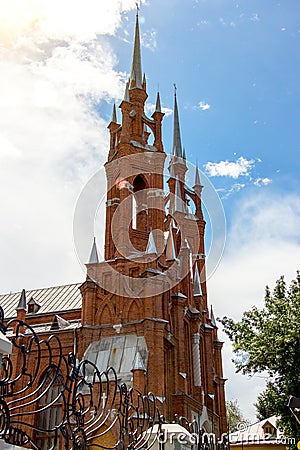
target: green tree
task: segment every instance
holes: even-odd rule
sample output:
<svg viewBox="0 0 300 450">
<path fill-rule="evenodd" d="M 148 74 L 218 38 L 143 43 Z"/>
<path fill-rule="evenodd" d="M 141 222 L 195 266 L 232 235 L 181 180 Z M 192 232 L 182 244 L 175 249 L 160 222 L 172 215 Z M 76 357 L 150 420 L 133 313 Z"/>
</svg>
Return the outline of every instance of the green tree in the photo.
<svg viewBox="0 0 300 450">
<path fill-rule="evenodd" d="M 277 282 L 272 295 L 267 286 L 264 302 L 264 306 L 261 310 L 254 306 L 248 311 L 244 312 L 241 320 L 237 322 L 230 318 L 224 317 L 221 321 L 227 334 L 232 342 L 234 351 L 239 357 L 235 361 L 237 371 L 246 374 L 253 374 L 267 371 L 269 376 L 268 385 L 268 395 L 273 406 L 272 411 L 282 419 L 280 425 L 284 428 L 285 436 L 296 438 L 296 443 L 300 435 L 300 429 L 299 425 L 287 407 L 290 394 L 300 398 L 300 273 L 297 271 L 297 278 L 293 281 L 288 290 L 283 275 Z"/>
<path fill-rule="evenodd" d="M 266 419 L 271 416 L 276 415 L 276 411 L 275 407 L 276 401 L 278 394 L 276 390 L 273 385 L 268 383 L 266 388 L 263 392 L 259 394 L 257 398 L 257 401 L 254 405 L 257 411 L 256 416 L 259 421 Z"/>
<path fill-rule="evenodd" d="M 228 429 L 229 432 L 233 432 L 237 430 L 240 423 L 245 423 L 249 424 L 249 421 L 245 419 L 239 405 L 237 400 L 233 400 L 235 401 L 226 401 L 226 415 L 227 419 Z"/>
</svg>

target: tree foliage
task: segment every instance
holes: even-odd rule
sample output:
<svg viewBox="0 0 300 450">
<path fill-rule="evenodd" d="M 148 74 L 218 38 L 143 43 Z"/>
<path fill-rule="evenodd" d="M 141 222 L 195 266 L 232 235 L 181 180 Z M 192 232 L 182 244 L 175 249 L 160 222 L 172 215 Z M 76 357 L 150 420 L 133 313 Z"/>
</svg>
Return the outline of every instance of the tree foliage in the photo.
<svg viewBox="0 0 300 450">
<path fill-rule="evenodd" d="M 257 411 L 256 415 L 258 420 L 260 421 L 268 418 L 274 415 L 277 415 L 275 406 L 277 398 L 278 395 L 276 390 L 273 385 L 268 383 L 266 388 L 263 392 L 258 395 L 257 400 L 257 401 L 254 405 Z"/>
<path fill-rule="evenodd" d="M 239 405 L 237 400 L 233 400 L 235 401 L 226 401 L 226 414 L 228 427 L 228 431 L 231 433 L 237 430 L 240 423 L 244 423 L 249 424 L 249 421 L 245 419 Z"/>
<path fill-rule="evenodd" d="M 290 394 L 300 398 L 300 272 L 295 279 L 287 289 L 283 275 L 277 282 L 272 294 L 267 286 L 263 308 L 252 307 L 249 311 L 244 312 L 241 320 L 237 322 L 230 318 L 224 317 L 221 321 L 226 332 L 233 344 L 234 353 L 248 355 L 241 360 L 235 361 L 237 371 L 246 374 L 253 374 L 266 371 L 269 376 L 268 385 L 258 402 L 260 407 L 266 407 L 265 414 L 269 407 L 277 415 L 281 417 L 281 424 L 287 437 L 299 438 L 300 434 L 299 425 L 288 409 L 287 405 Z"/>
</svg>

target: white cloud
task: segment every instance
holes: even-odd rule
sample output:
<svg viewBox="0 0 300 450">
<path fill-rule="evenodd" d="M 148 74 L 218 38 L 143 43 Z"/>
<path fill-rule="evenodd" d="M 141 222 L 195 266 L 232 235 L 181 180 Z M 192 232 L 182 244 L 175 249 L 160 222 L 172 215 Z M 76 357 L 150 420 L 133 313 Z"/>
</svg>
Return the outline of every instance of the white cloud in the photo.
<svg viewBox="0 0 300 450">
<path fill-rule="evenodd" d="M 260 17 L 259 17 L 258 13 L 253 13 L 250 18 L 250 20 L 254 22 L 258 22 L 260 21 Z"/>
<path fill-rule="evenodd" d="M 244 188 L 245 188 L 246 184 L 244 183 L 235 183 L 228 189 L 226 189 L 224 188 L 220 190 L 222 200 L 227 198 L 234 193 L 238 192 Z"/>
<path fill-rule="evenodd" d="M 236 179 L 241 176 L 249 176 L 250 172 L 254 166 L 255 161 L 253 159 L 249 160 L 241 156 L 234 162 L 229 162 L 228 160 L 217 163 L 209 162 L 204 166 L 207 173 L 211 176 L 227 176 Z"/>
<path fill-rule="evenodd" d="M 272 180 L 266 177 L 264 178 L 259 178 L 261 177 L 257 178 L 254 182 L 254 185 L 259 186 L 257 187 L 264 186 L 265 186 L 271 183 L 272 181 Z"/>
<path fill-rule="evenodd" d="M 145 105 L 145 110 L 146 114 L 151 116 L 155 110 L 156 105 L 152 103 L 147 102 Z M 163 113 L 167 116 L 170 116 L 172 113 L 173 115 L 173 109 L 172 109 L 165 107 L 162 106 L 161 109 Z"/>
<path fill-rule="evenodd" d="M 155 50 L 157 46 L 157 42 L 156 38 L 157 34 L 156 30 L 153 29 L 146 32 L 142 33 L 141 38 L 141 45 L 153 51 Z"/>
<path fill-rule="evenodd" d="M 42 2 L 38 0 L 10 0 L 9 2 L 1 0 L 1 41 L 8 45 L 16 42 L 16 39 L 21 40 L 29 40 L 33 37 L 39 36 L 40 40 L 46 39 L 67 40 L 86 42 L 93 40 L 97 34 L 114 34 L 117 28 L 121 23 L 121 13 L 134 8 L 136 3 L 132 0 L 112 0 L 109 2 L 100 2 L 96 0 L 77 1 L 69 0 L 62 2 L 58 0 L 46 0 Z"/>
<path fill-rule="evenodd" d="M 201 19 L 201 20 L 197 22 L 197 26 L 206 26 L 210 24 L 210 21 L 206 19 Z"/>
<path fill-rule="evenodd" d="M 208 290 L 210 302 L 214 304 L 215 315 L 219 317 L 227 316 L 239 320 L 244 310 L 248 310 L 254 305 L 262 308 L 265 288 L 267 284 L 272 289 L 280 275 L 285 275 L 288 284 L 296 276 L 296 272 L 299 267 L 300 241 L 299 237 L 300 219 L 300 197 L 295 195 L 286 195 L 274 194 L 270 191 L 261 190 L 254 195 L 240 200 L 235 213 L 231 218 L 231 226 L 228 233 L 225 251 L 219 267 L 209 282 Z M 242 409 L 248 417 L 254 419 L 255 411 L 253 405 L 258 393 L 265 387 L 265 379 L 256 377 L 250 379 L 245 376 L 234 374 L 234 368 L 231 362 L 232 354 L 226 337 L 226 344 L 224 348 L 223 359 L 225 377 L 230 379 L 227 382 L 227 398 L 232 399 L 238 398 Z"/>
<path fill-rule="evenodd" d="M 199 104 L 199 108 L 204 111 L 205 111 L 211 108 L 211 105 L 203 101 L 200 101 Z"/>
<path fill-rule="evenodd" d="M 0 18 L 1 22 L 0 41 L 0 175 L 2 184 L 5 188 L 0 191 L 1 214 L 0 233 L 1 262 L 0 268 L 2 275 L 1 292 L 78 280 L 85 277 L 76 260 L 72 239 L 72 227 L 73 209 L 82 186 L 104 159 L 107 149 L 108 139 L 105 121 L 100 117 L 95 107 L 99 101 L 120 98 L 124 91 L 124 74 L 116 71 L 116 58 L 104 35 L 115 33 L 121 22 L 123 12 L 135 8 L 135 0 L 112 0 L 108 3 L 95 0 L 80 1 L 36 0 L 0 1 Z"/>
</svg>

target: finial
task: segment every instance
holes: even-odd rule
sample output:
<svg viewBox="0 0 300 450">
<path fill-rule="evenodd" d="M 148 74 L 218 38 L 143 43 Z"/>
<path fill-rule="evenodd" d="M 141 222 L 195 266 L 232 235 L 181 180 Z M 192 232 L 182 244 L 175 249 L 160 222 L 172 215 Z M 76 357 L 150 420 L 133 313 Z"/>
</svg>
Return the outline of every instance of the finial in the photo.
<svg viewBox="0 0 300 450">
<path fill-rule="evenodd" d="M 176 83 L 173 84 L 174 88 L 174 96 L 176 96 L 177 90 L 177 88 Z"/>
</svg>

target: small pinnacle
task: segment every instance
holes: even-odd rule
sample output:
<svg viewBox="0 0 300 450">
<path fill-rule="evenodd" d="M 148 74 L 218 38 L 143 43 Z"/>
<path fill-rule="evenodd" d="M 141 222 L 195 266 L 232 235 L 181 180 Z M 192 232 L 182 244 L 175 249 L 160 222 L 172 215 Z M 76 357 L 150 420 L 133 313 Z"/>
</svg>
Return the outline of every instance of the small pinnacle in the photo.
<svg viewBox="0 0 300 450">
<path fill-rule="evenodd" d="M 151 228 L 150 230 L 149 237 L 147 246 L 145 254 L 157 254 L 156 246 L 155 243 L 153 233 Z"/>
<path fill-rule="evenodd" d="M 111 122 L 116 123 L 117 123 L 117 119 L 116 110 L 115 102 L 113 106 L 112 117 Z"/>
<path fill-rule="evenodd" d="M 129 80 L 126 84 L 125 90 L 124 101 L 129 102 L 130 102 L 129 93 L 129 82 L 130 84 Z"/>
<path fill-rule="evenodd" d="M 155 112 L 161 112 L 159 113 L 163 112 L 161 110 L 161 104 L 159 90 L 157 93 L 156 101 L 156 105 Z"/>
<path fill-rule="evenodd" d="M 25 311 L 27 310 L 26 303 L 26 293 L 24 289 L 23 288 L 21 295 L 16 309 L 17 311 L 20 310 L 25 310 Z"/>
<path fill-rule="evenodd" d="M 98 263 L 99 261 L 97 249 L 96 242 L 96 238 L 94 237 L 93 243 L 91 251 L 89 260 L 89 264 L 91 264 Z"/>
<path fill-rule="evenodd" d="M 201 186 L 200 178 L 199 173 L 198 166 L 196 165 L 195 181 L 195 186 Z"/>
</svg>

